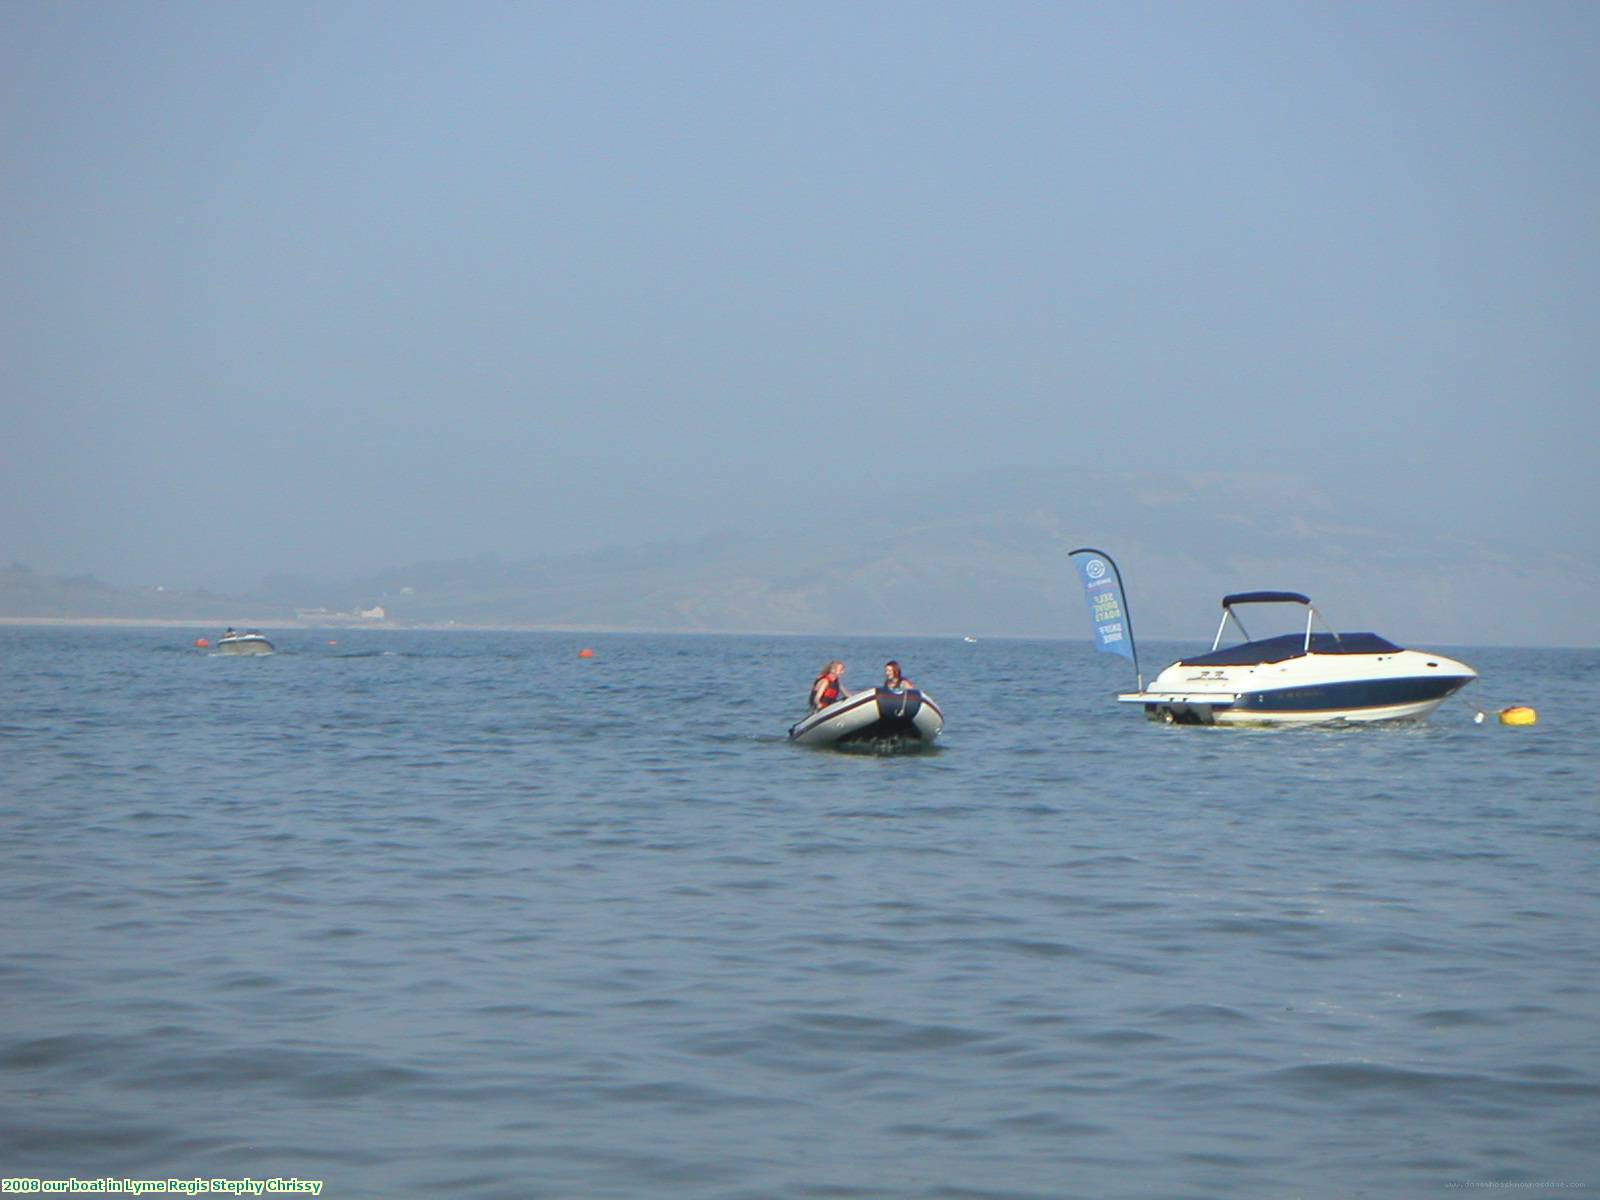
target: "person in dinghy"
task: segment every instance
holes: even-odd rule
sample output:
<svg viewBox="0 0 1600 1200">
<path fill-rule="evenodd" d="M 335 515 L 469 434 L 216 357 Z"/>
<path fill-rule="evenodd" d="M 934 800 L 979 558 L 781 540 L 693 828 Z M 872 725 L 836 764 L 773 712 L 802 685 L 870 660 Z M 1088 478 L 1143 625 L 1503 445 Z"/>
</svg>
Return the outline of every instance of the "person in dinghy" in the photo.
<svg viewBox="0 0 1600 1200">
<path fill-rule="evenodd" d="M 884 664 L 885 679 L 881 686 L 892 691 L 914 690 L 916 685 L 902 675 L 900 666 L 896 660 L 890 660 Z"/>
<path fill-rule="evenodd" d="M 844 689 L 842 682 L 845 666 L 841 660 L 831 660 L 826 663 L 811 687 L 809 698 L 809 712 L 814 713 L 851 694 Z"/>
</svg>

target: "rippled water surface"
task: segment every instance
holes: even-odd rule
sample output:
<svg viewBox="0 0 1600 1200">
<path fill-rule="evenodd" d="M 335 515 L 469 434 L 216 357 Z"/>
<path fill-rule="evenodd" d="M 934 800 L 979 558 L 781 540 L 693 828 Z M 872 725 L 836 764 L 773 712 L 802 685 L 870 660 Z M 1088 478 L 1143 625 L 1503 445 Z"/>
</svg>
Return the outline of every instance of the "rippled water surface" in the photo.
<svg viewBox="0 0 1600 1200">
<path fill-rule="evenodd" d="M 0 1169 L 7 1177 L 320 1178 L 328 1197 L 1432 1197 L 1463 1185 L 1600 1191 L 1600 829 L 1594 651 L 1463 650 L 1485 678 L 1419 726 L 1278 731 L 1160 728 L 1114 704 L 1125 665 L 1075 642 L 841 640 L 407 632 L 280 632 L 272 658 L 218 658 L 190 647 L 199 631 L 0 629 Z M 860 688 L 891 654 L 942 704 L 949 724 L 938 752 L 892 758 L 794 749 L 783 737 L 819 664 L 837 653 Z M 1537 706 L 1532 729 L 1473 723 L 1474 704 Z"/>
</svg>

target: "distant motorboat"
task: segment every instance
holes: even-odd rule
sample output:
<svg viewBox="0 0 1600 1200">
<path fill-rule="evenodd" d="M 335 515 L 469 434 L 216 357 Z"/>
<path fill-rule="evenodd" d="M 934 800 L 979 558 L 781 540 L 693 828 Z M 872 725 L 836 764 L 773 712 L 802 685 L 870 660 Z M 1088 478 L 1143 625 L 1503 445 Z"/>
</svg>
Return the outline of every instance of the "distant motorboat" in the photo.
<svg viewBox="0 0 1600 1200">
<path fill-rule="evenodd" d="M 230 627 L 218 640 L 215 645 L 215 653 L 233 655 L 263 655 L 275 653 L 273 643 L 258 631 L 236 631 Z"/>
<path fill-rule="evenodd" d="M 916 688 L 899 690 L 880 687 L 844 697 L 798 722 L 789 730 L 789 740 L 797 744 L 817 747 L 885 741 L 933 742 L 942 732 L 944 722 L 942 712 L 932 697 Z"/>
</svg>

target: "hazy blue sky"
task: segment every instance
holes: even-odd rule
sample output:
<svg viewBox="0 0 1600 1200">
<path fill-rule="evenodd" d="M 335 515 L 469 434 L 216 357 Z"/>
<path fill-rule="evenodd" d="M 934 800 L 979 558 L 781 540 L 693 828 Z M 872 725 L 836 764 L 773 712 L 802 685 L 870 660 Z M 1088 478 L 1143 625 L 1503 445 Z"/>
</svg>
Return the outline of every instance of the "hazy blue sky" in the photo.
<svg viewBox="0 0 1600 1200">
<path fill-rule="evenodd" d="M 127 582 L 241 588 L 274 570 L 347 571 L 491 551 L 512 556 L 796 522 L 813 500 L 832 513 L 882 494 L 926 493 L 958 474 L 1090 465 L 1159 480 L 1187 471 L 1286 471 L 1327 492 L 1429 514 L 1443 533 L 1481 532 L 1595 550 L 1600 300 L 1600 4 L 494 3 L 13 3 L 0 8 L 0 338 L 0 559 Z"/>
</svg>

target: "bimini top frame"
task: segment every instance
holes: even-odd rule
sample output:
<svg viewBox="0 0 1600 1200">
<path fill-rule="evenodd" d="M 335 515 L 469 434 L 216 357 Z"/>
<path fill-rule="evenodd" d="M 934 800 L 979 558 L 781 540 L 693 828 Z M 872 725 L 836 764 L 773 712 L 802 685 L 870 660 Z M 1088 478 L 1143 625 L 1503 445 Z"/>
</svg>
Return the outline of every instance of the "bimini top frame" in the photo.
<svg viewBox="0 0 1600 1200">
<path fill-rule="evenodd" d="M 1229 621 L 1233 621 L 1246 641 L 1252 640 L 1241 619 L 1234 609 L 1237 605 L 1275 603 L 1293 603 L 1305 605 L 1307 613 L 1302 653 L 1309 653 L 1311 647 L 1313 622 L 1320 622 L 1332 636 L 1336 645 L 1343 643 L 1340 636 L 1313 605 L 1308 596 L 1300 593 L 1284 591 L 1257 591 L 1225 595 L 1221 602 L 1223 615 L 1213 642 L 1212 652 L 1217 651 Z"/>
</svg>

